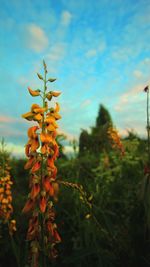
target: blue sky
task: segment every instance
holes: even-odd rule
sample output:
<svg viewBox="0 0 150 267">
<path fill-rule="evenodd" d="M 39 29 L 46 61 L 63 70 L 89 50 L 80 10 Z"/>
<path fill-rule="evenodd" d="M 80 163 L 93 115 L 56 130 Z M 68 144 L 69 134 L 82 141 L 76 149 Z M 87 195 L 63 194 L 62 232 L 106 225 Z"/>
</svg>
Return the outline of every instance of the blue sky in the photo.
<svg viewBox="0 0 150 267">
<path fill-rule="evenodd" d="M 62 92 L 59 102 L 61 106 L 61 112 L 62 118 L 59 124 L 61 132 L 65 133 L 70 140 L 78 137 L 82 129 L 90 129 L 90 126 L 94 125 L 100 103 L 104 104 L 109 110 L 112 116 L 114 123 L 123 135 L 129 129 L 134 129 L 140 135 L 145 135 L 146 115 L 145 109 L 146 95 L 141 91 L 150 81 L 150 0 L 116 0 L 112 1 L 108 0 L 56 0 L 34 1 L 28 0 L 24 1 L 18 0 L 14 0 L 8 1 L 0 0 L 1 5 L 0 18 L 1 44 L 0 42 L 1 71 L 0 80 L 0 137 L 4 136 L 5 140 L 12 151 L 17 154 L 23 152 L 23 147 L 27 140 L 26 131 L 31 124 L 25 121 L 21 118 L 21 114 L 27 112 L 33 102 L 33 98 L 28 94 L 27 87 L 29 86 L 34 89 L 38 88 L 42 85 L 36 77 L 36 72 L 42 72 L 42 60 L 45 59 L 51 77 L 56 77 L 57 81 L 51 85 L 51 90 L 56 89 Z"/>
</svg>

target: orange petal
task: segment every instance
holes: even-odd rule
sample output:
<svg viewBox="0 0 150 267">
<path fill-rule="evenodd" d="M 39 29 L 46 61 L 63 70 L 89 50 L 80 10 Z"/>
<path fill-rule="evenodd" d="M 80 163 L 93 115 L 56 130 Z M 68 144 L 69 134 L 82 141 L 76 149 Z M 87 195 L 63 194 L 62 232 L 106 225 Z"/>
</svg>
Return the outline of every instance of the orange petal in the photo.
<svg viewBox="0 0 150 267">
<path fill-rule="evenodd" d="M 46 209 L 46 198 L 45 197 L 41 197 L 39 205 L 40 207 L 41 212 L 44 213 Z"/>
<path fill-rule="evenodd" d="M 38 137 L 35 139 L 30 140 L 31 148 L 31 152 L 35 152 L 39 147 L 40 146 L 39 142 Z"/>
<path fill-rule="evenodd" d="M 52 96 L 57 97 L 62 93 L 60 92 L 56 91 L 58 92 L 54 91 L 50 93 L 52 93 Z"/>
<path fill-rule="evenodd" d="M 57 198 L 59 191 L 59 184 L 57 182 L 53 182 L 53 186 L 54 192 L 55 197 Z"/>
<path fill-rule="evenodd" d="M 36 113 L 38 114 L 34 115 L 34 120 L 37 121 L 41 121 L 43 117 L 40 113 Z"/>
<path fill-rule="evenodd" d="M 40 90 L 33 90 L 29 87 L 28 86 L 28 90 L 30 94 L 30 95 L 34 97 L 35 96 L 39 96 L 40 94 Z"/>
<path fill-rule="evenodd" d="M 27 213 L 28 212 L 33 208 L 35 203 L 32 199 L 28 199 L 22 211 L 23 213 Z"/>
<path fill-rule="evenodd" d="M 51 135 L 50 135 L 46 133 L 41 133 L 40 136 L 41 142 L 44 143 L 48 143 L 52 141 L 52 139 Z"/>
<path fill-rule="evenodd" d="M 47 130 L 51 132 L 55 131 L 56 129 L 52 124 L 48 124 L 48 126 L 46 126 Z"/>
<path fill-rule="evenodd" d="M 32 104 L 31 109 L 31 110 L 33 113 L 35 108 L 39 108 L 40 106 L 37 104 Z"/>
<path fill-rule="evenodd" d="M 56 229 L 54 229 L 54 236 L 53 234 L 55 241 L 56 242 L 58 243 L 61 242 L 61 238 Z"/>
<path fill-rule="evenodd" d="M 50 101 L 52 99 L 52 95 L 50 91 L 49 93 L 46 94 L 46 98 Z"/>
<path fill-rule="evenodd" d="M 35 159 L 32 155 L 26 163 L 24 167 L 24 169 L 28 169 L 31 168 L 32 164 L 33 165 Z"/>
<path fill-rule="evenodd" d="M 33 200 L 39 193 L 40 191 L 40 186 L 37 182 L 37 184 L 33 184 L 32 189 L 30 195 Z"/>
<path fill-rule="evenodd" d="M 61 118 L 61 117 L 58 113 L 54 113 L 54 116 L 56 120 L 62 119 Z"/>
<path fill-rule="evenodd" d="M 30 220 L 29 222 L 29 226 L 27 234 L 27 240 L 33 240 L 38 233 L 39 224 L 38 222 L 38 218 L 37 216 L 33 216 Z"/>
<path fill-rule="evenodd" d="M 37 133 L 36 132 L 38 128 L 39 130 L 39 127 L 37 126 L 32 126 L 34 127 L 30 127 L 28 130 L 28 137 L 31 138 L 36 138 L 37 137 Z"/>
<path fill-rule="evenodd" d="M 48 157 L 47 161 L 47 165 L 52 168 L 54 168 L 55 167 L 54 162 L 52 158 Z"/>
<path fill-rule="evenodd" d="M 54 104 L 57 106 L 55 106 L 55 110 L 56 114 L 58 111 L 59 113 L 60 107 L 58 103 Z"/>
<path fill-rule="evenodd" d="M 28 144 L 25 146 L 25 153 L 28 158 L 30 154 L 30 146 L 32 145 Z"/>
<path fill-rule="evenodd" d="M 48 123 L 52 123 L 52 125 L 55 121 L 55 118 L 52 116 L 47 116 L 44 122 Z"/>
<path fill-rule="evenodd" d="M 54 179 L 56 178 L 57 170 L 56 166 L 53 171 L 52 175 Z"/>
<path fill-rule="evenodd" d="M 49 233 L 53 236 L 54 234 L 54 228 L 52 223 L 50 222 L 48 222 L 47 225 L 47 229 Z"/>
<path fill-rule="evenodd" d="M 46 192 L 49 192 L 49 195 L 52 196 L 54 195 L 54 189 L 51 182 L 50 183 L 49 177 L 44 177 L 43 182 L 43 186 Z"/>
<path fill-rule="evenodd" d="M 59 155 L 59 149 L 58 145 L 54 145 L 54 152 L 53 159 L 55 160 Z"/>
<path fill-rule="evenodd" d="M 43 155 L 47 153 L 47 146 L 44 144 L 42 144 L 41 148 L 41 152 Z"/>
<path fill-rule="evenodd" d="M 33 173 L 39 170 L 41 166 L 41 162 L 39 161 L 37 161 L 33 166 L 31 170 L 31 173 Z"/>
<path fill-rule="evenodd" d="M 43 108 L 39 106 L 40 107 L 34 108 L 33 112 L 36 113 L 44 113 L 46 110 L 46 108 Z"/>
<path fill-rule="evenodd" d="M 28 119 L 26 120 L 32 121 L 33 119 L 33 113 L 32 112 L 28 112 L 24 114 L 23 113 L 22 118 Z"/>
<path fill-rule="evenodd" d="M 54 189 L 52 184 L 50 182 L 49 189 L 49 194 L 50 196 L 54 196 Z"/>
<path fill-rule="evenodd" d="M 49 191 L 50 185 L 49 177 L 47 176 L 43 178 L 43 186 L 46 192 Z"/>
</svg>

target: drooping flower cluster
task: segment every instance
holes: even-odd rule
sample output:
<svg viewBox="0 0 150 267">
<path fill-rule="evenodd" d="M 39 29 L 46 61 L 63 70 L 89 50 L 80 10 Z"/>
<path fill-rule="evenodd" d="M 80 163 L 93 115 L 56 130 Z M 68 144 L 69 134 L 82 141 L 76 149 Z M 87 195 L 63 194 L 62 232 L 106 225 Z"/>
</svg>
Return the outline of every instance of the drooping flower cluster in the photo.
<svg viewBox="0 0 150 267">
<path fill-rule="evenodd" d="M 112 143 L 112 147 L 120 151 L 122 157 L 123 155 L 124 157 L 125 152 L 124 147 L 122 143 L 118 132 L 115 128 L 111 127 L 109 127 L 107 132 L 108 134 L 108 136 L 110 140 Z"/>
<path fill-rule="evenodd" d="M 31 217 L 27 234 L 27 238 L 30 242 L 31 251 L 31 260 L 34 266 L 38 266 L 38 259 L 41 254 L 47 255 L 51 258 L 57 257 L 57 252 L 54 245 L 62 240 L 61 239 L 57 231 L 57 226 L 55 222 L 55 214 L 53 202 L 55 200 L 58 189 L 58 185 L 56 179 L 57 169 L 55 165 L 55 161 L 59 154 L 59 148 L 56 140 L 58 124 L 55 122 L 62 117 L 59 114 L 59 104 L 56 103 L 55 107 L 49 107 L 48 102 L 52 97 L 56 97 L 60 95 L 60 92 L 47 91 L 47 83 L 56 81 L 53 79 L 46 79 L 47 71 L 47 66 L 43 60 L 44 70 L 44 77 L 37 73 L 39 79 L 43 80 L 44 86 L 44 90 L 33 90 L 28 87 L 29 93 L 34 97 L 39 95 L 42 99 L 42 107 L 37 104 L 33 104 L 30 111 L 21 116 L 30 121 L 35 121 L 36 124 L 28 129 L 28 141 L 25 147 L 25 153 L 28 158 L 25 168 L 29 170 L 30 176 L 29 186 L 30 190 L 27 201 L 23 209 L 23 213 L 29 212 L 31 213 Z"/>
<path fill-rule="evenodd" d="M 13 208 L 12 203 L 12 193 L 11 188 L 13 183 L 11 179 L 10 172 L 10 168 L 8 164 L 8 158 L 5 158 L 4 154 L 4 151 L 2 151 L 2 159 L 0 163 L 0 221 L 5 224 L 8 224 L 9 232 L 10 235 L 14 235 L 13 234 L 16 230 L 16 221 L 12 219 Z"/>
</svg>

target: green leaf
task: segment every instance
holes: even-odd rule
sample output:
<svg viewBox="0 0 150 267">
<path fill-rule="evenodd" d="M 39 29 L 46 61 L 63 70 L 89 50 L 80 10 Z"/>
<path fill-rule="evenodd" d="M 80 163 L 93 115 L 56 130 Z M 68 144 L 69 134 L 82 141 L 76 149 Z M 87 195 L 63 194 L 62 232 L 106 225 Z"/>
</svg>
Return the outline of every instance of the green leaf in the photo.
<svg viewBox="0 0 150 267">
<path fill-rule="evenodd" d="M 38 78 L 42 80 L 43 80 L 42 74 L 41 76 L 38 72 L 37 74 Z"/>
<path fill-rule="evenodd" d="M 56 81 L 56 78 L 50 78 L 46 81 L 52 82 Z"/>
</svg>

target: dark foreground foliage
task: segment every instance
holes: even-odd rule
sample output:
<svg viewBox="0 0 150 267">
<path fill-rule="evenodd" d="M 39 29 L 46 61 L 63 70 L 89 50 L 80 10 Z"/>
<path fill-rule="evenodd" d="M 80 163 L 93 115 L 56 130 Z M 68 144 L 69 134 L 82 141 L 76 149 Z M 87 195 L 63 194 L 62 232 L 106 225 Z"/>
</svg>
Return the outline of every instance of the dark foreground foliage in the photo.
<svg viewBox="0 0 150 267">
<path fill-rule="evenodd" d="M 58 203 L 56 200 L 57 223 L 63 240 L 59 247 L 59 256 L 56 261 L 47 264 L 47 266 L 62 267 L 150 267 L 150 239 L 147 218 L 147 214 L 145 214 L 142 186 L 144 179 L 144 169 L 146 158 L 146 142 L 137 137 L 135 134 L 131 133 L 123 141 L 125 149 L 125 154 L 122 158 L 119 153 L 112 149 L 106 134 L 107 130 L 107 121 L 97 118 L 96 125 L 92 130 L 90 134 L 87 131 L 83 130 L 80 137 L 79 151 L 78 155 L 74 155 L 70 158 L 60 157 L 57 163 L 59 172 L 58 178 L 71 182 L 82 184 L 92 208 L 90 210 L 79 191 L 61 185 L 60 188 Z M 28 244 L 26 240 L 27 222 L 28 218 L 20 213 L 25 203 L 28 190 L 28 174 L 23 168 L 25 161 L 20 159 L 12 159 L 11 164 L 12 168 L 11 173 L 14 180 L 13 195 L 15 215 L 17 222 L 17 232 L 14 238 L 18 245 L 17 250 L 17 257 L 20 259 L 18 264 L 13 252 L 12 245 L 14 245 L 10 239 L 5 226 L 1 226 L 0 253 L 0 267 L 13 267 L 18 266 L 23 267 L 27 267 L 26 262 Z M 112 123 L 111 119 L 108 112 L 106 118 Z M 105 112 L 103 107 L 103 114 Z"/>
</svg>

